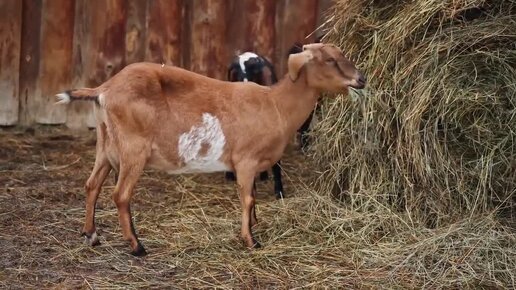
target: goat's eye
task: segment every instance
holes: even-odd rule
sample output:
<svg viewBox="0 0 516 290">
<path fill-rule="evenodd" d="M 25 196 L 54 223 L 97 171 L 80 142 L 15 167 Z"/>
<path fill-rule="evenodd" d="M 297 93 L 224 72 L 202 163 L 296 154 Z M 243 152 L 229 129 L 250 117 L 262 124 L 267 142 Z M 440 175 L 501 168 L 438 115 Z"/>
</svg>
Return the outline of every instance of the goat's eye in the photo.
<svg viewBox="0 0 516 290">
<path fill-rule="evenodd" d="M 330 58 L 326 60 L 326 63 L 329 64 L 335 64 L 335 62 L 336 62 L 334 58 Z"/>
</svg>

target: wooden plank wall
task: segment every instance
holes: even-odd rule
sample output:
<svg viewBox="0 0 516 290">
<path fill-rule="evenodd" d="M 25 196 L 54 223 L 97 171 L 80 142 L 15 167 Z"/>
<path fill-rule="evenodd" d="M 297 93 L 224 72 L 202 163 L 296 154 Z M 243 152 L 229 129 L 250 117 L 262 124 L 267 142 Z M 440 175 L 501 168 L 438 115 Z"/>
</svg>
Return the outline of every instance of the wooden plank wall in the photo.
<svg viewBox="0 0 516 290">
<path fill-rule="evenodd" d="M 66 107 L 54 106 L 54 94 L 69 88 L 99 85 L 126 65 L 134 62 L 145 61 L 175 65 L 215 78 L 225 79 L 227 66 L 233 56 L 240 52 L 251 50 L 266 56 L 275 64 L 279 76 L 284 75 L 288 49 L 296 42 L 310 43 L 319 32 L 306 39 L 324 20 L 324 13 L 331 5 L 332 0 L 0 0 L 0 103 L 0 126 L 43 124 L 65 124 L 69 127 L 80 129 L 94 126 L 91 104 L 78 102 Z"/>
<path fill-rule="evenodd" d="M 21 42 L 22 5 L 22 1 L 0 0 L 0 103 L 0 125 L 12 125 L 17 123 L 19 118 L 19 95 L 18 91 L 19 87 L 19 82 Z"/>
</svg>

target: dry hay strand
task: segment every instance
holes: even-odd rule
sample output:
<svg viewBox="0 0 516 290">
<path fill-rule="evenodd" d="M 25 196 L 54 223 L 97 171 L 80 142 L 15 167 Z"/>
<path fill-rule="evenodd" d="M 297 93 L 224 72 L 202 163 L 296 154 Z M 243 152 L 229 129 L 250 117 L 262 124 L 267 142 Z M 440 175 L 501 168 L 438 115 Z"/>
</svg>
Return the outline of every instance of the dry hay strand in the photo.
<svg viewBox="0 0 516 290">
<path fill-rule="evenodd" d="M 412 277 L 416 286 L 433 288 L 475 286 L 485 282 L 500 287 L 515 287 L 516 265 L 514 220 L 516 199 L 516 37 L 516 1 L 447 0 L 383 1 L 338 0 L 329 16 L 327 41 L 334 42 L 353 58 L 368 77 L 367 90 L 351 92 L 352 101 L 343 97 L 327 101 L 323 107 L 322 116 L 313 133 L 312 155 L 322 170 L 315 187 L 319 194 L 333 198 L 341 209 L 363 216 L 363 226 L 349 229 L 348 239 L 366 235 L 364 242 L 379 259 L 391 260 L 394 271 L 402 269 Z M 379 247 L 371 238 L 379 235 L 386 245 Z M 424 235 L 424 241 L 412 242 L 413 235 Z M 470 260 L 466 263 L 456 251 L 470 249 L 462 254 Z"/>
</svg>

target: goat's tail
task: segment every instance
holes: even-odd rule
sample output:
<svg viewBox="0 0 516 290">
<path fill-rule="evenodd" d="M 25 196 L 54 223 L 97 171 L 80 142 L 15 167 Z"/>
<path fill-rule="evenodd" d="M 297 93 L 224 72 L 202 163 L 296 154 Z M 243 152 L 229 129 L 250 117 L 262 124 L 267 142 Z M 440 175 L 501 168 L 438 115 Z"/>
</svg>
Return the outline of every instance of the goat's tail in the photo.
<svg viewBox="0 0 516 290">
<path fill-rule="evenodd" d="M 83 89 L 79 89 L 69 90 L 62 93 L 57 94 L 56 96 L 58 100 L 55 104 L 67 104 L 73 101 L 79 100 L 99 102 L 98 98 L 100 96 L 99 95 L 96 89 L 86 88 L 81 88 Z"/>
</svg>

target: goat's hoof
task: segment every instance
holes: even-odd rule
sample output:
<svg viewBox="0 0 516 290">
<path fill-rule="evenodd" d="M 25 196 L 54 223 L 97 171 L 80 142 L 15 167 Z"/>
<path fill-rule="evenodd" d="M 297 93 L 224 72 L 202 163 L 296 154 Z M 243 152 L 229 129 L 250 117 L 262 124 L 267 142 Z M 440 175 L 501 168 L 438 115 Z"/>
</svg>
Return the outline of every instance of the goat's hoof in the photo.
<svg viewBox="0 0 516 290">
<path fill-rule="evenodd" d="M 91 233 L 93 234 L 88 234 L 85 232 L 84 231 L 81 235 L 85 237 L 85 243 L 93 247 L 99 245 L 100 245 L 100 241 L 96 232 Z"/>
<path fill-rule="evenodd" d="M 255 240 L 257 239 L 252 238 L 251 243 L 247 242 L 246 241 L 247 247 L 247 248 L 252 249 L 258 249 L 262 247 L 260 243 L 257 241 Z"/>
<path fill-rule="evenodd" d="M 284 191 L 280 191 L 276 192 L 276 199 L 279 199 L 277 200 L 285 198 L 285 196 L 283 192 Z"/>
<path fill-rule="evenodd" d="M 131 250 L 131 255 L 138 257 L 142 257 L 146 255 L 147 255 L 147 253 L 145 249 L 141 243 L 138 243 L 136 249 L 132 251 Z"/>
</svg>

